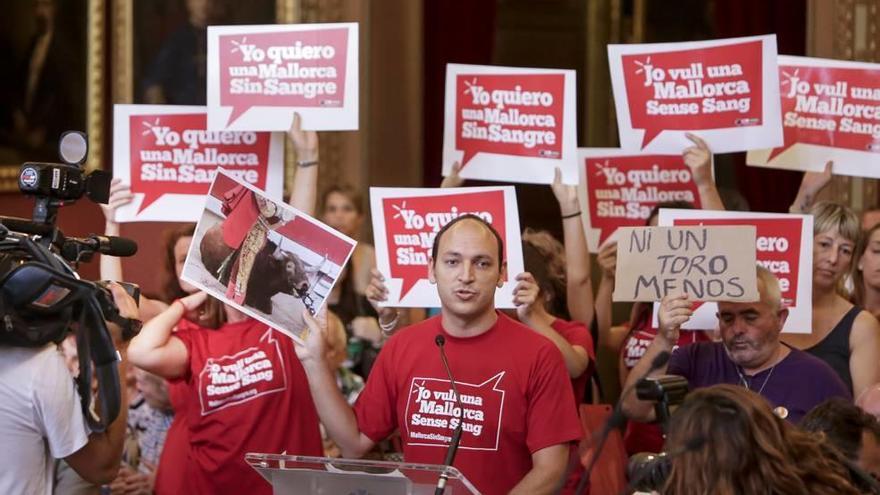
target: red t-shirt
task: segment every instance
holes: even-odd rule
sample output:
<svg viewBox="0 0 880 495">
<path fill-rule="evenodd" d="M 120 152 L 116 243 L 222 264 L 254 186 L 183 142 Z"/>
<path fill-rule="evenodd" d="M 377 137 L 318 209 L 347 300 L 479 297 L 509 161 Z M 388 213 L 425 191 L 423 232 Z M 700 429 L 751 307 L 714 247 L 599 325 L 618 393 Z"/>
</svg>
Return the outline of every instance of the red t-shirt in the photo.
<svg viewBox="0 0 880 495">
<path fill-rule="evenodd" d="M 443 462 L 457 417 L 456 403 L 435 342 L 438 333 L 446 336 L 445 350 L 463 406 L 464 428 L 454 465 L 484 494 L 506 493 L 522 479 L 532 467 L 531 454 L 546 447 L 578 440 L 582 434 L 575 407 L 571 384 L 560 353 L 549 340 L 498 312 L 498 320 L 489 330 L 476 337 L 458 338 L 450 335 L 442 329 L 440 316 L 431 318 L 397 333 L 382 350 L 354 407 L 360 431 L 375 441 L 381 441 L 399 427 L 406 462 L 438 464 Z"/>
<path fill-rule="evenodd" d="M 174 417 L 166 435 L 156 472 L 156 479 L 154 487 L 154 495 L 176 495 L 182 492 L 184 484 L 186 464 L 189 456 L 189 446 L 188 427 L 186 423 L 186 407 L 191 401 L 189 387 L 185 381 L 180 379 L 166 380 L 169 399 L 174 413 Z M 182 318 L 175 329 L 174 335 L 180 336 L 182 332 L 189 332 L 200 327 Z"/>
<path fill-rule="evenodd" d="M 248 319 L 242 322 L 227 324 L 216 330 L 196 329 L 176 334 L 184 343 L 188 351 L 190 364 L 185 378 L 190 394 L 190 401 L 186 408 L 190 453 L 186 468 L 186 493 L 271 494 L 273 487 L 243 460 L 248 452 L 320 456 L 323 451 L 317 415 L 304 371 L 289 338 L 256 320 Z"/>
<path fill-rule="evenodd" d="M 651 452 L 658 453 L 662 451 L 664 441 L 661 429 L 658 425 L 633 421 L 628 421 L 624 436 L 624 442 L 627 453 L 631 455 L 640 452 Z M 644 325 L 632 330 L 625 341 L 621 351 L 624 365 L 629 371 L 637 364 L 655 338 L 658 330 L 654 328 L 646 321 Z M 707 332 L 698 330 L 693 331 L 681 330 L 676 348 L 697 342 L 711 341 Z"/>
<path fill-rule="evenodd" d="M 571 380 L 577 406 L 583 403 L 586 392 L 586 387 L 595 365 L 595 352 L 592 338 L 586 325 L 580 322 L 562 320 L 557 318 L 550 326 L 573 346 L 581 346 L 586 350 L 590 363 L 585 371 L 579 376 Z M 583 474 L 583 469 L 578 469 L 579 463 L 573 466 L 561 493 L 568 494 L 574 494 Z M 569 462 L 575 462 L 578 458 L 578 446 L 575 442 L 571 447 Z"/>
<path fill-rule="evenodd" d="M 579 377 L 571 379 L 575 397 L 576 407 L 584 401 L 587 383 L 591 375 L 595 362 L 595 354 L 593 341 L 588 329 L 583 323 L 579 322 L 563 320 L 556 318 L 550 326 L 557 332 L 572 346 L 579 346 L 585 349 L 589 358 L 590 362 L 587 368 Z"/>
</svg>

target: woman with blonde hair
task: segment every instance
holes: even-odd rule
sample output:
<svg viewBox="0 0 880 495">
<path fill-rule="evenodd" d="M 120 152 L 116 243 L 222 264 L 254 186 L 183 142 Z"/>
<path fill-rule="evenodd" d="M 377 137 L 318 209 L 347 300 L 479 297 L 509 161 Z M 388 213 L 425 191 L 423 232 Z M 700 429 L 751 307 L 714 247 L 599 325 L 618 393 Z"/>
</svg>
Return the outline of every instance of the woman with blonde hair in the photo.
<svg viewBox="0 0 880 495">
<path fill-rule="evenodd" d="M 861 235 L 859 218 L 846 206 L 827 201 L 819 201 L 809 210 L 814 222 L 813 255 L 812 332 L 808 334 L 782 334 L 784 341 L 821 359 L 831 366 L 856 396 L 871 385 L 880 381 L 880 325 L 871 314 L 850 302 L 844 283 L 852 267 L 855 249 Z"/>
<path fill-rule="evenodd" d="M 796 428 L 774 414 L 769 405 L 761 396 L 742 387 L 731 385 L 719 385 L 692 391 L 670 421 L 666 452 L 680 452 L 670 459 L 670 473 L 660 493 L 671 495 L 725 495 L 778 494 L 855 495 L 860 493 L 854 486 L 849 473 L 836 451 L 822 440 Z"/>
</svg>

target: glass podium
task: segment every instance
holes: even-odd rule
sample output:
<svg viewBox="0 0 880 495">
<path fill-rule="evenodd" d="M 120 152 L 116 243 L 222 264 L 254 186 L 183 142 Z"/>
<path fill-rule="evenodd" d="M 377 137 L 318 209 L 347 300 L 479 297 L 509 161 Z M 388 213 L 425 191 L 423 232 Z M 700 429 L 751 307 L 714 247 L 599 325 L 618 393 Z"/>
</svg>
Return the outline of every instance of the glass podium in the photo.
<svg viewBox="0 0 880 495">
<path fill-rule="evenodd" d="M 439 476 L 445 471 L 448 477 L 445 491 L 447 495 L 480 494 L 456 468 L 439 465 L 367 460 L 249 453 L 245 457 L 246 462 L 271 484 L 275 495 L 307 494 L 312 495 L 433 495 Z"/>
</svg>

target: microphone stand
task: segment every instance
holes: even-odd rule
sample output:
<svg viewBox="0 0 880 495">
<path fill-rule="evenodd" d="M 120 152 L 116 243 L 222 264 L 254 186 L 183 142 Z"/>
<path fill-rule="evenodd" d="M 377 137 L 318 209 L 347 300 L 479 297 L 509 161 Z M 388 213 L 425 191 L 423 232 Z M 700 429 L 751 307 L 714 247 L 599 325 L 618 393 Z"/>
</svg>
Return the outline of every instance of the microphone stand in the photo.
<svg viewBox="0 0 880 495">
<path fill-rule="evenodd" d="M 438 334 L 435 338 L 435 344 L 438 346 L 442 363 L 448 376 L 458 409 L 458 422 L 453 431 L 452 437 L 443 464 L 445 466 L 452 466 L 461 439 L 462 429 L 463 408 L 455 382 L 444 351 L 445 338 L 442 334 Z M 437 495 L 443 495 L 445 491 L 445 487 L 448 480 L 448 473 L 446 469 L 440 474 L 434 494 Z"/>
<path fill-rule="evenodd" d="M 595 442 L 595 448 L 589 464 L 586 468 L 583 476 L 579 482 L 575 492 L 578 495 L 584 495 L 591 473 L 612 430 L 620 426 L 625 419 L 622 409 L 623 400 L 636 388 L 632 386 L 623 391 L 611 414 L 600 431 L 597 442 Z M 671 355 L 669 351 L 663 351 L 654 357 L 650 367 L 639 379 L 645 378 L 652 373 L 666 365 Z"/>
</svg>

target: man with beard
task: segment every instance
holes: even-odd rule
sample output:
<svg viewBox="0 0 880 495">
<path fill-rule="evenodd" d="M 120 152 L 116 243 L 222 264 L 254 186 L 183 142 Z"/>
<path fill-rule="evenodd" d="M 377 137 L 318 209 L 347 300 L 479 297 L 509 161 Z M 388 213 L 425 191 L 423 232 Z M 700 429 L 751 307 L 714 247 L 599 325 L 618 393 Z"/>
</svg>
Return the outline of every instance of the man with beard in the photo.
<svg viewBox="0 0 880 495">
<path fill-rule="evenodd" d="M 643 358 L 630 374 L 626 384 L 627 388 L 634 387 L 637 380 L 646 373 L 657 355 L 665 351 L 673 353 L 667 366 L 653 372 L 650 376 L 668 374 L 684 376 L 692 389 L 725 383 L 739 385 L 758 393 L 767 399 L 778 416 L 795 424 L 815 406 L 833 396 L 852 400 L 848 390 L 832 369 L 821 360 L 780 342 L 779 336 L 789 312 L 782 305 L 778 280 L 765 268 L 757 266 L 759 301 L 746 303 L 718 302 L 718 314 L 721 342 L 704 342 L 689 345 L 673 350 L 682 324 L 688 321 L 692 313 L 692 302 L 686 294 L 667 295 L 660 304 L 658 334 Z M 633 392 L 624 397 L 623 410 L 630 419 L 648 422 L 654 418 L 653 402 L 639 400 Z"/>
</svg>

